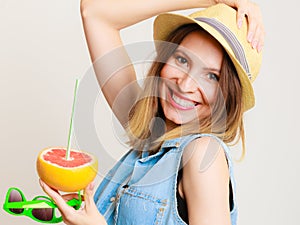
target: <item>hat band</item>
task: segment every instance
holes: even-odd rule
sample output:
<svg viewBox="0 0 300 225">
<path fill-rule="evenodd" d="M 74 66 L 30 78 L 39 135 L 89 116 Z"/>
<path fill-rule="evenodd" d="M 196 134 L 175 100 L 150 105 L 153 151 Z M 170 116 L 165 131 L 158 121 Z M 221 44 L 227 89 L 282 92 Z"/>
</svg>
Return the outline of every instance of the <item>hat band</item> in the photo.
<svg viewBox="0 0 300 225">
<path fill-rule="evenodd" d="M 193 19 L 195 19 L 195 20 L 206 23 L 214 28 L 220 33 L 230 46 L 235 56 L 246 72 L 249 79 L 251 80 L 252 78 L 248 64 L 246 59 L 244 50 L 241 44 L 232 31 L 227 27 L 223 24 L 217 20 L 213 18 L 199 17 Z"/>
</svg>

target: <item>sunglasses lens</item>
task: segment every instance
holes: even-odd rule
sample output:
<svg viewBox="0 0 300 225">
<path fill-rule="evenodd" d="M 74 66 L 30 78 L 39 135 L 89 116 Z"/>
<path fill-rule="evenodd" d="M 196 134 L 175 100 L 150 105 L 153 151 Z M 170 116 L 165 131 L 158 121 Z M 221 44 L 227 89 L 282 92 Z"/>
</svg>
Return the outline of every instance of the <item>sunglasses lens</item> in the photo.
<svg viewBox="0 0 300 225">
<path fill-rule="evenodd" d="M 53 217 L 53 209 L 51 208 L 44 208 L 40 209 L 33 209 L 32 211 L 32 215 L 37 219 L 43 221 L 51 221 Z"/>
<path fill-rule="evenodd" d="M 37 219 L 43 221 L 51 221 L 53 217 L 53 210 L 54 212 L 53 208 L 39 208 L 37 209 L 33 209 L 32 211 L 32 215 Z M 43 198 L 37 198 L 34 200 L 46 200 Z"/>
<path fill-rule="evenodd" d="M 11 190 L 9 197 L 8 202 L 22 202 L 23 200 L 23 198 L 19 191 L 15 190 Z M 24 209 L 20 208 L 12 208 L 10 209 L 9 209 L 12 213 L 19 214 L 23 213 Z"/>
</svg>

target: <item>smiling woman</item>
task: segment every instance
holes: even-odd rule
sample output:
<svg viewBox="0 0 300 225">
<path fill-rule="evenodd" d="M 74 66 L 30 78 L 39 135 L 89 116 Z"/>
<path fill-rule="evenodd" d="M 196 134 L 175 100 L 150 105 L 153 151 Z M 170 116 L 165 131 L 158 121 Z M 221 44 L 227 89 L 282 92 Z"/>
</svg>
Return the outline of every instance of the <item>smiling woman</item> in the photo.
<svg viewBox="0 0 300 225">
<path fill-rule="evenodd" d="M 187 116 L 188 111 L 196 110 L 195 111 L 194 115 L 201 120 L 210 115 L 212 107 L 216 100 L 220 70 L 223 59 L 223 51 L 221 46 L 207 33 L 203 31 L 193 31 L 185 37 L 178 48 L 169 59 L 161 71 L 160 76 L 170 81 L 172 88 L 163 82 L 162 87 L 166 90 L 161 90 L 162 94 L 166 94 L 166 101 L 162 100 L 161 102 L 164 113 L 167 119 L 177 124 L 185 124 L 191 121 L 193 116 Z M 180 115 L 180 111 L 184 111 L 185 116 Z M 197 28 L 200 30 L 198 26 L 193 28 Z M 210 51 L 210 55 L 206 53 Z"/>
<path fill-rule="evenodd" d="M 157 140 L 148 147 L 155 152 L 159 149 L 161 143 L 158 140 L 169 139 L 193 133 L 213 133 L 221 138 L 226 142 L 230 142 L 234 140 L 238 132 L 242 140 L 244 140 L 244 133 L 242 119 L 243 112 L 242 105 L 242 89 L 240 81 L 235 68 L 227 53 L 215 38 L 196 24 L 187 24 L 177 28 L 166 38 L 165 42 L 161 42 L 157 43 L 157 49 L 158 55 L 149 72 L 148 78 L 145 82 L 141 99 L 132 110 L 128 128 L 128 132 L 131 136 L 132 145 L 138 149 L 143 149 L 144 145 L 150 137 Z M 162 117 L 165 121 L 166 127 L 158 128 L 153 125 L 153 129 L 149 130 L 149 124 L 153 124 L 152 117 Z M 140 115 L 143 115 L 142 120 Z"/>
<path fill-rule="evenodd" d="M 243 113 L 255 105 L 252 84 L 258 73 L 261 60 L 260 48 L 263 37 L 260 10 L 252 3 L 245 0 L 229 1 L 214 5 L 213 1 L 200 0 L 129 1 L 83 0 L 81 7 L 84 28 L 96 76 L 108 103 L 127 132 L 131 149 L 123 156 L 103 179 L 94 196 L 94 201 L 91 201 L 91 185 L 86 190 L 85 200 L 87 203 L 83 211 L 78 213 L 66 206 L 61 196 L 46 185 L 41 183 L 45 191 L 54 198 L 67 224 L 120 224 L 124 225 L 139 224 L 149 225 L 156 224 L 208 224 L 237 225 L 237 212 L 234 174 L 228 144 L 240 138 L 244 141 Z M 141 88 L 137 82 L 134 68 L 130 61 L 120 35 L 120 30 L 157 14 L 154 24 L 154 38 L 157 55 Z M 202 7 L 211 6 L 187 16 L 165 12 L 175 10 Z M 260 44 L 253 44 L 251 38 L 247 40 L 247 32 L 254 32 Z M 115 62 L 126 62 L 128 66 L 116 69 Z M 103 56 L 113 56 L 113 61 L 103 62 Z M 122 96 L 122 101 L 117 103 L 117 96 Z M 249 21 L 246 21 L 243 11 L 247 13 Z M 117 47 L 119 50 L 118 54 L 112 53 Z"/>
</svg>

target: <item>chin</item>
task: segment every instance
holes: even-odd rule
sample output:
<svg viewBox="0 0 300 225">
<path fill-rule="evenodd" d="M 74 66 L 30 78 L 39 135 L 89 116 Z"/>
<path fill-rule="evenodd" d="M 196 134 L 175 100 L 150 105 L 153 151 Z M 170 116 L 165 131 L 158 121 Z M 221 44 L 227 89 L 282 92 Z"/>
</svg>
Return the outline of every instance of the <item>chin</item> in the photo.
<svg viewBox="0 0 300 225">
<path fill-rule="evenodd" d="M 191 116 L 192 115 L 187 115 L 183 113 L 180 113 L 171 109 L 170 110 L 165 108 L 164 111 L 165 118 L 171 122 L 177 125 L 181 125 L 186 124 L 195 120 L 196 119 L 195 115 Z"/>
</svg>

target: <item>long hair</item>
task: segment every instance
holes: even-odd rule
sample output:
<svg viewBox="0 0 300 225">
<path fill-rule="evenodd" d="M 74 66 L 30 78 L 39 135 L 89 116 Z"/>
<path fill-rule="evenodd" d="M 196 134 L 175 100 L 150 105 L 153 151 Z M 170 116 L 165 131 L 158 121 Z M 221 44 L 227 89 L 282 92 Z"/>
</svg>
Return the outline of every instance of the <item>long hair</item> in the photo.
<svg viewBox="0 0 300 225">
<path fill-rule="evenodd" d="M 242 139 L 243 149 L 242 158 L 244 155 L 244 139 L 243 114 L 241 98 L 242 94 L 242 88 L 237 73 L 233 64 L 228 55 L 224 49 L 224 57 L 222 62 L 217 96 L 217 100 L 212 106 L 211 115 L 203 119 L 190 122 L 186 124 L 179 125 L 166 132 L 164 125 L 165 117 L 159 99 L 159 90 L 160 74 L 162 69 L 169 58 L 176 50 L 178 46 L 189 33 L 196 31 L 206 32 L 202 28 L 195 24 L 188 24 L 180 27 L 171 33 L 166 41 L 157 44 L 157 56 L 151 67 L 145 80 L 142 94 L 130 112 L 127 128 L 127 132 L 130 140 L 130 144 L 134 149 L 142 151 L 146 150 L 153 154 L 158 151 L 163 141 L 166 140 L 194 133 L 210 133 L 215 135 L 222 139 L 226 144 L 235 143 L 241 138 Z"/>
</svg>

